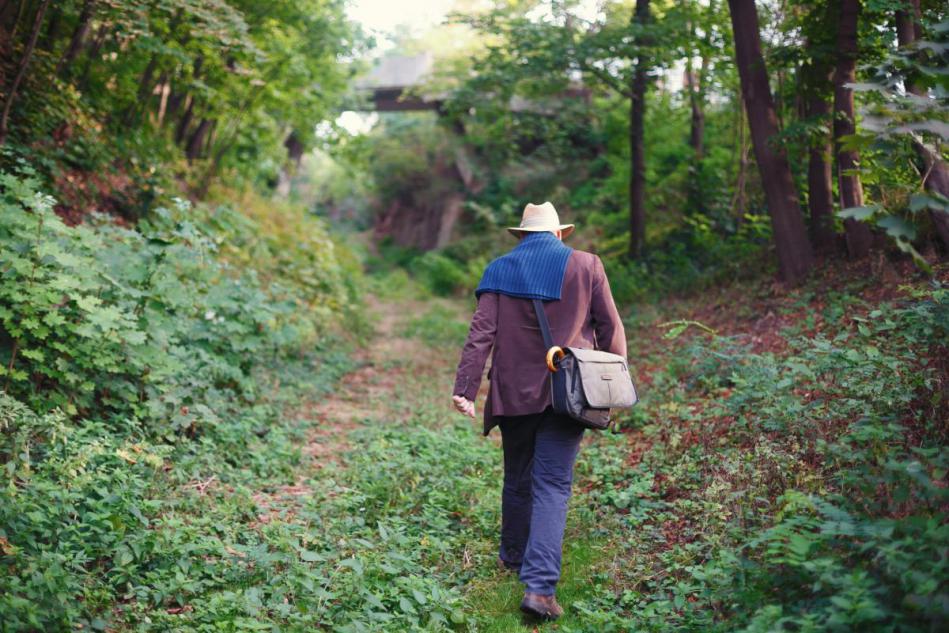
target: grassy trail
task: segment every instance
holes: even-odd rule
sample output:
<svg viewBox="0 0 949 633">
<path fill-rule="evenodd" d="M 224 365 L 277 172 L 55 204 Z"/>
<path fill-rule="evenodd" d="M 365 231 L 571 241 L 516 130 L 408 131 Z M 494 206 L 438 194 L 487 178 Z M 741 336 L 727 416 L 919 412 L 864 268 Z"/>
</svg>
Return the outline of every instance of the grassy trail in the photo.
<svg viewBox="0 0 949 633">
<path fill-rule="evenodd" d="M 280 370 L 270 377 L 273 402 L 284 406 L 271 426 L 238 436 L 251 438 L 233 449 L 216 442 L 166 471 L 149 494 L 149 529 L 136 532 L 129 547 L 127 576 L 112 576 L 123 601 L 101 600 L 117 630 L 405 632 L 418 631 L 519 632 L 774 631 L 786 608 L 800 609 L 800 621 L 879 620 L 883 611 L 842 613 L 847 596 L 870 596 L 883 605 L 883 589 L 866 590 L 867 570 L 930 569 L 923 563 L 943 550 L 946 534 L 937 521 L 944 489 L 928 480 L 946 472 L 938 446 L 945 441 L 943 399 L 916 395 L 941 392 L 939 368 L 919 367 L 937 333 L 944 331 L 945 293 L 920 294 L 892 309 L 872 294 L 862 299 L 851 290 L 834 298 L 781 295 L 734 327 L 751 334 L 661 336 L 664 314 L 643 312 L 627 318 L 644 400 L 623 423 L 623 433 L 588 434 L 577 465 L 559 596 L 568 613 L 559 623 L 541 625 L 523 620 L 517 608 L 522 586 L 496 563 L 500 519 L 501 455 L 498 435 L 482 438 L 479 422 L 462 417 L 449 406 L 453 373 L 472 305 L 427 296 L 405 278 L 379 277 L 367 305 L 377 325 L 371 341 L 349 361 L 322 354 L 311 372 Z M 863 484 L 913 490 L 914 506 L 892 496 L 920 520 L 895 522 L 879 511 L 844 509 L 847 497 L 872 498 Z M 915 611 L 894 607 L 889 618 L 909 623 L 905 630 L 928 631 Z M 758 336 L 756 326 L 781 321 L 781 335 Z M 868 561 L 859 554 L 872 548 L 891 557 Z M 909 592 L 898 578 L 879 585 Z M 821 551 L 821 569 L 811 566 L 811 550 Z M 838 318 L 846 307 L 859 327 Z M 686 306 L 672 306 L 677 314 L 697 314 Z"/>
<path fill-rule="evenodd" d="M 339 392 L 310 408 L 309 418 L 316 420 L 307 447 L 312 488 L 327 484 L 327 474 L 349 480 L 370 452 L 391 463 L 387 482 L 356 477 L 358 492 L 386 499 L 377 520 L 384 525 L 394 513 L 417 525 L 419 544 L 443 541 L 446 547 L 427 560 L 432 576 L 440 580 L 454 601 L 455 626 L 464 630 L 496 632 L 531 630 L 584 630 L 581 614 L 569 605 L 592 597 L 596 589 L 594 577 L 606 578 L 610 563 L 608 542 L 597 529 L 583 491 L 589 484 L 578 472 L 577 494 L 573 501 L 566 541 L 564 577 L 559 593 L 568 613 L 554 628 L 523 618 L 518 609 L 522 588 L 515 575 L 499 570 L 495 564 L 499 521 L 499 497 L 501 477 L 500 436 L 482 437 L 478 423 L 456 415 L 448 406 L 453 374 L 467 322 L 466 308 L 457 302 L 390 298 L 368 302 L 377 318 L 376 336 L 359 357 L 359 368 L 342 378 Z M 393 600 L 399 610 L 417 610 L 421 627 L 437 627 L 438 621 L 426 618 L 426 603 L 406 605 L 402 600 L 418 598 L 410 592 Z M 423 455 L 428 467 L 423 472 L 399 466 L 404 456 Z M 458 483 L 432 498 L 430 490 L 450 481 Z M 411 551 L 393 551 L 394 556 L 412 556 Z"/>
</svg>

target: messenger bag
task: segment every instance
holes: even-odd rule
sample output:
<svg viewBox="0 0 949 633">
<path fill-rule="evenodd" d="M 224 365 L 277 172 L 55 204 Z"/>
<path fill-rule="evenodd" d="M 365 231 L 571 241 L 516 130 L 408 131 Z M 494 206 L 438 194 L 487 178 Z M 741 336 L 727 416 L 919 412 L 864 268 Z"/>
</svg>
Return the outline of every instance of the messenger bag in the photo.
<svg viewBox="0 0 949 633">
<path fill-rule="evenodd" d="M 604 430 L 610 426 L 611 409 L 632 407 L 638 400 L 625 357 L 603 351 L 571 347 L 561 347 L 554 344 L 545 310 L 541 301 L 534 298 L 533 305 L 547 349 L 546 362 L 549 370 L 553 411 L 568 416 L 586 428 Z"/>
</svg>

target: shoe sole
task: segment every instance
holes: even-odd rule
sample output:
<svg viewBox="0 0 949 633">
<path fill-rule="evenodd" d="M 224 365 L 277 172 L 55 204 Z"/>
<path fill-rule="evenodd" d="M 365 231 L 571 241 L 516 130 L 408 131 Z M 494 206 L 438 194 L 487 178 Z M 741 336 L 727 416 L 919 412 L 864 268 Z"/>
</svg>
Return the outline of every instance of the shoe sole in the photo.
<svg viewBox="0 0 949 633">
<path fill-rule="evenodd" d="M 533 609 L 521 603 L 520 608 L 521 612 L 539 619 L 547 621 L 553 621 L 557 620 L 560 616 L 551 614 L 546 612 L 540 612 Z"/>
</svg>

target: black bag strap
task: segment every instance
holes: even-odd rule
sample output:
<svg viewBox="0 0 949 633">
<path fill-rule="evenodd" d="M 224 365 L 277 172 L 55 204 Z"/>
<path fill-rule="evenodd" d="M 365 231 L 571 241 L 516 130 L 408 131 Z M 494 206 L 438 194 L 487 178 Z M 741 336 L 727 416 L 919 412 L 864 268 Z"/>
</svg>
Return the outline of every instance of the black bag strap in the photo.
<svg viewBox="0 0 949 633">
<path fill-rule="evenodd" d="M 549 324 L 543 305 L 542 301 L 538 299 L 533 299 L 532 301 L 537 319 L 544 339 L 545 345 L 548 350 L 554 346 Z"/>
</svg>

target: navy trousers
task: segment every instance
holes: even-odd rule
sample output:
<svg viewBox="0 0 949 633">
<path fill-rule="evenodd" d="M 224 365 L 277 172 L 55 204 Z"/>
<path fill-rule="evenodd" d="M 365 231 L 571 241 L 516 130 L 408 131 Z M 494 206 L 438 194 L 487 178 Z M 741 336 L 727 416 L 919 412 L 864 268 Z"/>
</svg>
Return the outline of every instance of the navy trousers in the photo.
<svg viewBox="0 0 949 633">
<path fill-rule="evenodd" d="M 555 414 L 549 409 L 541 414 L 500 418 L 504 466 L 500 559 L 509 566 L 520 567 L 520 578 L 529 592 L 544 595 L 552 595 L 560 578 L 563 540 L 568 502 L 571 492 L 574 465 L 585 429 L 569 418 Z"/>
</svg>

